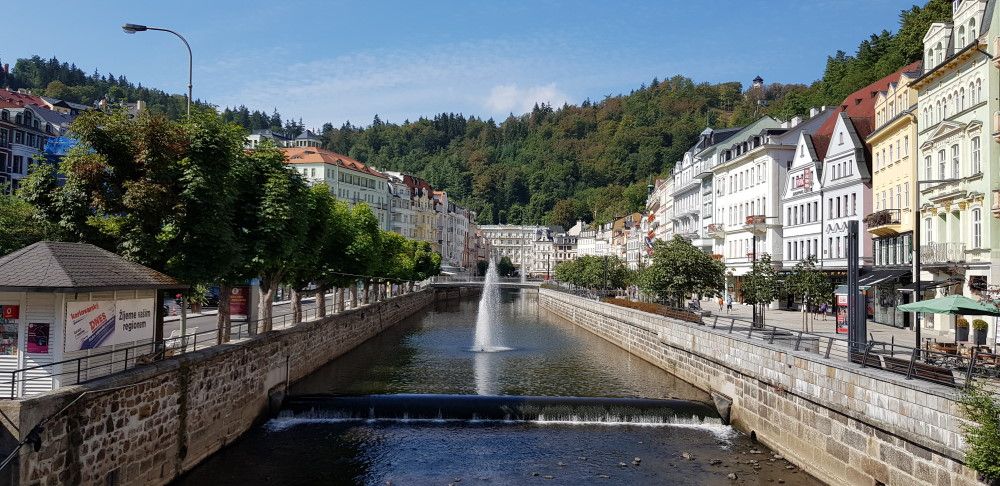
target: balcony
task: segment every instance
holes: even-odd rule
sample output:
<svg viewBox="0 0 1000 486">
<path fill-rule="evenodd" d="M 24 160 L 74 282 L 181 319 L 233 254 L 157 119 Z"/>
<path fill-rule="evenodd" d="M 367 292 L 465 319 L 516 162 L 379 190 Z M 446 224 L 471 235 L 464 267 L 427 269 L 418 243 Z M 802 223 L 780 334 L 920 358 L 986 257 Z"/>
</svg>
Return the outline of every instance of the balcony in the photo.
<svg viewBox="0 0 1000 486">
<path fill-rule="evenodd" d="M 884 209 L 868 215 L 864 218 L 864 222 L 867 227 L 867 231 L 876 236 L 890 236 L 898 234 L 901 223 L 900 209 Z"/>
<path fill-rule="evenodd" d="M 685 182 L 684 182 L 675 188 L 673 193 L 675 196 L 689 191 L 700 187 L 701 182 L 700 179 L 694 178 L 690 180 Z"/>
<path fill-rule="evenodd" d="M 992 212 L 995 217 L 1000 218 L 1000 189 L 996 189 L 992 191 Z"/>
<path fill-rule="evenodd" d="M 725 225 L 721 224 L 709 224 L 707 227 L 707 234 L 712 237 L 716 239 L 725 239 Z"/>
<path fill-rule="evenodd" d="M 754 233 L 763 233 L 768 229 L 767 217 L 764 215 L 752 215 L 746 216 L 745 220 L 744 229 Z"/>
<path fill-rule="evenodd" d="M 938 265 L 964 263 L 966 259 L 965 252 L 965 243 L 934 243 L 932 244 L 922 245 L 920 249 L 921 253 L 921 265 Z"/>
<path fill-rule="evenodd" d="M 701 166 L 698 172 L 694 176 L 695 178 L 700 179 L 708 179 L 712 177 L 712 171 L 710 166 L 706 163 Z"/>
</svg>

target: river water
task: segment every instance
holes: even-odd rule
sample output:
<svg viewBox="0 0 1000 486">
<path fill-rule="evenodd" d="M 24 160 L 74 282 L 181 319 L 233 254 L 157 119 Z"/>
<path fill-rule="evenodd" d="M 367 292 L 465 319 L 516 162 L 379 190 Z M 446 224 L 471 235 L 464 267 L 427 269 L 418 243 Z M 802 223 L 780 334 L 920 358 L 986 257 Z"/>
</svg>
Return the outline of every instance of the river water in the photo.
<svg viewBox="0 0 1000 486">
<path fill-rule="evenodd" d="M 291 387 L 288 407 L 281 415 L 255 428 L 178 480 L 177 484 L 239 485 L 362 484 L 589 484 L 820 484 L 814 479 L 739 432 L 721 423 L 709 406 L 709 395 L 594 335 L 538 308 L 535 292 L 504 291 L 498 317 L 502 345 L 511 350 L 494 353 L 471 352 L 478 304 L 474 299 L 439 302 L 330 363 Z M 530 397 L 603 397 L 577 409 L 575 403 L 555 406 L 535 404 L 560 399 Z M 660 402 L 677 413 L 657 408 L 638 410 L 645 401 L 624 399 L 672 399 Z M 349 410 L 328 395 L 355 397 L 363 405 Z M 420 415 L 430 399 L 438 416 Z M 375 405 L 369 394 L 393 403 Z M 456 404 L 441 413 L 437 402 Z M 426 394 L 461 395 L 457 397 L 430 397 Z M 612 409 L 607 402 L 630 404 Z M 503 401 L 487 411 L 493 400 Z"/>
</svg>

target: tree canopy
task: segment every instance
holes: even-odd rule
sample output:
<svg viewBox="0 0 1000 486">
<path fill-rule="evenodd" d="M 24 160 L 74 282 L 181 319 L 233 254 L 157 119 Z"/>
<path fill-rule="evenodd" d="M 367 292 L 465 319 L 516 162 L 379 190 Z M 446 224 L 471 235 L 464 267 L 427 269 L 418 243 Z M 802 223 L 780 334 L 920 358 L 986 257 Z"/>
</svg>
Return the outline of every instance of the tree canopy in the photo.
<svg viewBox="0 0 1000 486">
<path fill-rule="evenodd" d="M 654 251 L 651 264 L 639 274 L 639 286 L 645 293 L 656 296 L 661 299 L 671 301 L 676 305 L 680 305 L 686 297 L 694 294 L 711 295 L 721 292 L 725 285 L 724 276 L 725 267 L 722 262 L 713 258 L 680 236 L 676 236 L 668 242 L 658 241 L 654 243 Z"/>
</svg>

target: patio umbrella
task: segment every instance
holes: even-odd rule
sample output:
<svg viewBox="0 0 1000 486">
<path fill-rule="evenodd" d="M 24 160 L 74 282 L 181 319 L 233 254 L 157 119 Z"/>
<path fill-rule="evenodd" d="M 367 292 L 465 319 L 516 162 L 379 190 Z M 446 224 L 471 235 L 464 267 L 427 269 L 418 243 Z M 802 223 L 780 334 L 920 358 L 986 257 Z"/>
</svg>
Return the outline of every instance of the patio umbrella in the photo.
<svg viewBox="0 0 1000 486">
<path fill-rule="evenodd" d="M 996 316 L 1000 315 L 1000 310 L 991 305 L 981 303 L 962 295 L 950 295 L 948 296 L 915 302 L 898 306 L 899 311 L 940 314 L 967 315 L 983 315 Z"/>
</svg>

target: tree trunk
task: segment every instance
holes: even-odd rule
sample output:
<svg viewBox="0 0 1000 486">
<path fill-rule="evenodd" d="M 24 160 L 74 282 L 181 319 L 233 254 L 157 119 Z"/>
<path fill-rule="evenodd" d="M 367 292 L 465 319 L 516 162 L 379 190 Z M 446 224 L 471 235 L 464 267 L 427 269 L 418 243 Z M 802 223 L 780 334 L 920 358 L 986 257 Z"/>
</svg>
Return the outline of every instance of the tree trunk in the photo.
<svg viewBox="0 0 1000 486">
<path fill-rule="evenodd" d="M 366 305 L 371 303 L 371 286 L 372 286 L 371 282 L 366 280 L 365 284 L 364 285 L 364 304 L 367 304 Z"/>
<path fill-rule="evenodd" d="M 321 318 L 327 316 L 326 295 L 327 289 L 325 285 L 319 285 L 316 292 L 317 304 L 317 317 Z"/>
<path fill-rule="evenodd" d="M 260 323 L 258 329 L 262 332 L 270 332 L 273 328 L 273 300 L 276 293 L 280 276 L 269 278 L 261 278 L 260 292 L 259 313 Z"/>
<path fill-rule="evenodd" d="M 302 295 L 297 287 L 292 287 L 290 291 L 292 314 L 292 323 L 298 323 L 302 322 Z"/>
<path fill-rule="evenodd" d="M 229 308 L 232 286 L 222 283 L 219 288 L 219 299 L 217 319 L 217 340 L 218 344 L 229 342 L 231 338 L 231 330 L 230 326 L 231 320 L 230 308 Z"/>
<path fill-rule="evenodd" d="M 358 288 L 356 284 L 350 288 L 351 298 L 351 308 L 358 308 Z"/>
</svg>

